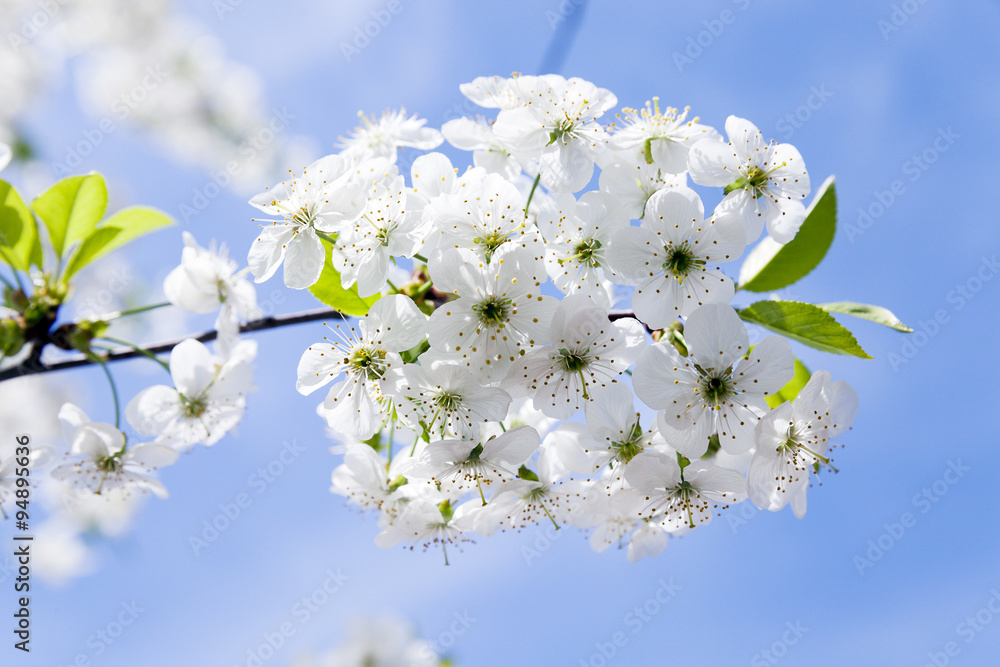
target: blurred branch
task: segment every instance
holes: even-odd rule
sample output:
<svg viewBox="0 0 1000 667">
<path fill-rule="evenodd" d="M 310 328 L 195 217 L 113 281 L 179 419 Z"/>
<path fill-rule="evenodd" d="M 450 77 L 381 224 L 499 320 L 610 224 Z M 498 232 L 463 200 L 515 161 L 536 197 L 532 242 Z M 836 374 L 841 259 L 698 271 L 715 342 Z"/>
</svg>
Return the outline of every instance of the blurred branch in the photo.
<svg viewBox="0 0 1000 667">
<path fill-rule="evenodd" d="M 51 372 L 100 363 L 93 358 L 82 354 L 50 364 L 45 364 L 40 361 L 41 347 L 36 345 L 27 359 L 20 364 L 0 371 L 0 381 L 23 376 Z M 240 327 L 241 334 L 327 319 L 345 319 L 345 315 L 333 309 L 323 308 L 286 315 L 265 317 L 249 321 Z M 102 362 L 107 363 L 167 352 L 171 351 L 177 344 L 189 338 L 204 342 L 215 340 L 219 334 L 215 329 L 200 334 L 140 347 L 122 347 L 101 355 L 96 355 Z"/>
<path fill-rule="evenodd" d="M 543 57 L 539 69 L 539 74 L 552 74 L 560 72 L 577 34 L 586 10 L 587 0 L 573 0 L 560 4 L 559 9 L 554 15 L 554 19 L 559 22 L 554 27 L 554 33 Z M 550 22 L 553 21 L 553 11 L 551 10 L 546 14 L 550 16 Z"/>
</svg>

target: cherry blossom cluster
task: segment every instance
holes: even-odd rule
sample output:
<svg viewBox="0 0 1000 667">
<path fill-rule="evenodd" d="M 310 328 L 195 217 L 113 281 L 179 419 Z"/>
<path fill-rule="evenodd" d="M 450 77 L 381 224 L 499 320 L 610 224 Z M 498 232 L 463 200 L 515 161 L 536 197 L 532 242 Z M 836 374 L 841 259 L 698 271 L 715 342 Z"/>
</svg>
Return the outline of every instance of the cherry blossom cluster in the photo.
<svg viewBox="0 0 1000 667">
<path fill-rule="evenodd" d="M 629 561 L 661 553 L 670 535 L 681 536 L 746 498 L 761 508 L 804 516 L 810 477 L 829 467 L 833 439 L 849 428 L 858 407 L 854 391 L 819 370 L 790 402 L 768 403 L 793 377 L 794 358 L 787 339 L 770 335 L 754 345 L 732 302 L 737 288 L 721 266 L 736 263 L 765 230 L 772 245 L 792 241 L 805 218 L 810 179 L 795 147 L 765 141 L 754 124 L 731 115 L 724 124 L 728 140 L 684 111 L 649 102 L 642 109 L 624 108 L 609 125 L 603 116 L 618 104 L 613 93 L 581 79 L 552 76 L 482 77 L 460 87 L 465 96 L 497 117 L 452 119 L 438 131 L 402 111 L 369 117 L 330 154 L 249 201 L 267 216 L 242 270 L 223 247 L 203 247 L 187 232 L 180 265 L 163 282 L 168 302 L 191 313 L 217 313 L 215 350 L 192 337 L 175 346 L 166 364 L 171 383 L 150 386 L 128 401 L 123 413 L 132 430 L 92 421 L 72 403 L 59 411 L 69 449 L 51 476 L 77 494 L 168 494 L 153 472 L 198 445 L 211 446 L 236 427 L 245 412 L 257 343 L 240 336 L 240 321 L 259 316 L 254 286 L 281 270 L 287 288 L 308 289 L 330 306 L 364 304 L 363 317 L 345 319 L 301 355 L 295 387 L 301 394 L 326 393 L 317 410 L 340 445 L 343 461 L 333 472 L 332 491 L 379 515 L 378 546 L 450 544 L 545 522 L 588 530 L 593 549 L 627 545 Z M 400 148 L 433 151 L 445 143 L 473 155 L 463 172 L 443 152 L 424 152 L 404 175 L 396 162 Z M 720 200 L 710 212 L 692 185 L 723 189 Z M 10 494 L 11 460 L 0 460 L 0 503 Z"/>
<path fill-rule="evenodd" d="M 295 289 L 329 287 L 376 300 L 362 319 L 342 323 L 302 354 L 296 388 L 303 394 L 326 390 L 318 412 L 342 444 L 343 463 L 334 470 L 332 491 L 379 515 L 379 546 L 449 544 L 546 521 L 590 530 L 594 549 L 627 545 L 630 561 L 662 552 L 669 535 L 683 535 L 745 498 L 772 512 L 789 505 L 802 517 L 811 475 L 830 465 L 831 440 L 849 427 L 858 406 L 853 390 L 820 370 L 793 401 L 771 409 L 766 401 L 792 380 L 794 358 L 787 339 L 772 335 L 751 347 L 747 330 L 733 306 L 734 283 L 721 267 L 736 262 L 765 229 L 773 244 L 792 240 L 805 219 L 811 180 L 795 147 L 766 141 L 752 122 L 730 115 L 725 124 L 726 138 L 684 111 L 651 102 L 639 109 L 623 108 L 612 124 L 604 116 L 619 103 L 613 93 L 581 79 L 549 76 L 482 77 L 460 87 L 466 97 L 497 116 L 451 120 L 438 131 L 402 111 L 369 117 L 330 154 L 250 200 L 267 217 L 247 259 L 257 283 L 283 269 L 284 284 Z M 464 171 L 440 151 L 419 155 L 406 175 L 397 166 L 398 149 L 435 150 L 445 142 L 473 155 Z M 722 199 L 709 213 L 692 184 L 722 189 Z M 409 277 L 397 264 L 413 265 Z"/>
</svg>

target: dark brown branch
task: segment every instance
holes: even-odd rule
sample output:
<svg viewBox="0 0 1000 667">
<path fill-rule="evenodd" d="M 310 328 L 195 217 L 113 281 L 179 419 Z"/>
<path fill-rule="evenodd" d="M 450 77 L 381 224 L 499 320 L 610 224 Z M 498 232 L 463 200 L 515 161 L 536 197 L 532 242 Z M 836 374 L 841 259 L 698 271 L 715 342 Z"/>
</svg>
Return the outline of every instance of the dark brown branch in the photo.
<svg viewBox="0 0 1000 667">
<path fill-rule="evenodd" d="M 345 315 L 333 309 L 323 308 L 288 315 L 263 317 L 243 324 L 240 328 L 240 333 L 245 333 L 328 319 L 344 319 Z M 33 355 L 19 365 L 0 371 L 0 381 L 23 376 L 56 371 L 95 364 L 94 361 L 82 354 L 50 364 L 43 364 Z M 214 329 L 200 334 L 155 344 L 140 346 L 142 351 L 128 347 L 121 347 L 99 356 L 106 362 L 113 362 L 145 356 L 144 352 L 158 354 L 171 351 L 176 345 L 190 337 L 203 343 L 216 339 L 219 333 Z"/>
<path fill-rule="evenodd" d="M 309 322 L 327 319 L 345 319 L 345 315 L 333 309 L 323 308 L 288 315 L 264 317 L 247 322 L 240 327 L 241 334 Z M 0 381 L 28 375 L 45 373 L 92 365 L 96 362 L 82 354 L 50 364 L 43 364 L 34 354 L 19 365 L 0 371 Z M 178 344 L 190 337 L 203 343 L 216 339 L 219 334 L 215 329 L 199 334 L 165 342 L 142 346 L 138 349 L 127 347 L 121 347 L 99 356 L 107 363 L 147 356 L 143 353 L 157 354 L 169 352 Z M 608 316 L 611 321 L 634 316 L 631 311 L 611 311 Z"/>
</svg>

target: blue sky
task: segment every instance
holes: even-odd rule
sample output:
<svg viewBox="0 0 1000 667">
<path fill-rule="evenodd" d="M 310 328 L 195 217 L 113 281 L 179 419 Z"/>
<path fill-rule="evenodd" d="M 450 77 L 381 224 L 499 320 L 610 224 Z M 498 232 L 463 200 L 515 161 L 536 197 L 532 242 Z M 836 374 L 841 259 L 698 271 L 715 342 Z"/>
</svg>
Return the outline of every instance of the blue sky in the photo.
<svg viewBox="0 0 1000 667">
<path fill-rule="evenodd" d="M 1000 650 L 1000 616 L 984 611 L 1000 585 L 993 476 L 1000 466 L 994 420 L 998 398 L 993 341 L 998 319 L 1000 232 L 996 213 L 983 205 L 996 188 L 988 166 L 1000 148 L 994 128 L 1000 101 L 1000 14 L 996 3 L 895 2 L 805 3 L 740 0 L 690 3 L 592 2 L 581 11 L 579 31 L 560 71 L 611 89 L 625 106 L 639 106 L 654 95 L 720 129 L 729 113 L 751 119 L 768 136 L 799 147 L 815 185 L 836 174 L 840 229 L 824 264 L 783 295 L 812 302 L 851 300 L 886 305 L 919 332 L 908 337 L 861 321 L 848 323 L 875 360 L 865 361 L 794 346 L 807 365 L 852 383 L 862 407 L 837 456 L 840 471 L 809 491 L 809 514 L 753 512 L 748 504 L 679 540 L 657 558 L 630 565 L 622 552 L 593 553 L 579 531 L 528 530 L 467 545 L 443 568 L 441 554 L 375 548 L 374 516 L 360 516 L 327 491 L 333 458 L 311 399 L 294 393 L 294 371 L 301 351 L 324 333 L 310 325 L 261 334 L 255 394 L 239 433 L 161 473 L 173 497 L 146 503 L 131 534 L 100 545 L 101 570 L 62 588 L 43 588 L 36 594 L 34 652 L 12 664 L 69 665 L 81 654 L 101 665 L 245 665 L 247 652 L 288 621 L 296 631 L 265 665 L 288 665 L 301 651 L 326 649 L 343 637 L 349 617 L 390 612 L 412 619 L 427 639 L 449 643 L 451 626 L 463 628 L 448 651 L 460 665 L 753 665 L 774 664 L 763 651 L 783 665 L 923 665 L 951 650 L 948 664 L 990 664 Z M 400 4 L 401 11 L 348 63 L 342 48 L 382 5 L 295 2 L 239 4 L 220 20 L 210 3 L 188 3 L 188 9 L 224 39 L 230 56 L 259 70 L 271 105 L 293 113 L 290 132 L 314 137 L 323 152 L 355 125 L 358 108 L 371 112 L 402 105 L 438 126 L 465 106 L 457 85 L 480 75 L 536 71 L 550 40 L 559 2 Z M 176 215 L 207 174 L 170 163 L 139 132 L 114 133 L 83 167 L 104 172 L 121 204 L 148 203 Z M 185 227 L 200 239 L 219 238 L 242 260 L 257 230 L 245 198 L 227 191 Z M 94 121 L 71 107 L 68 88 L 41 105 L 28 127 L 52 157 Z M 136 245 L 131 256 L 155 285 L 180 257 L 181 235 L 170 230 Z M 242 493 L 251 500 L 231 526 L 196 557 L 188 539 Z M 143 611 L 99 658 L 88 638 L 133 600 Z M 66 380 L 92 392 L 92 417 L 111 418 L 98 371 L 67 372 Z M 293 441 L 304 448 L 262 489 L 249 478 Z M 115 366 L 123 394 L 132 395 L 152 382 L 141 361 Z M 341 575 L 342 586 L 304 620 L 297 602 L 323 586 L 330 570 Z M 310 300 L 271 281 L 258 292 L 285 294 L 280 312 L 310 307 Z"/>
</svg>

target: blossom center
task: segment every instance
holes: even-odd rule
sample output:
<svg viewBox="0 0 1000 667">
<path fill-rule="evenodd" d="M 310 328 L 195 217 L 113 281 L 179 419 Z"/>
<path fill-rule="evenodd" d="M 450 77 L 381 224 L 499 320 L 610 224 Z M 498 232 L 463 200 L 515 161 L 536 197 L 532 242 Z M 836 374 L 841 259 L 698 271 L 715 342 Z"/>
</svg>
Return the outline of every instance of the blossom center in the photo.
<svg viewBox="0 0 1000 667">
<path fill-rule="evenodd" d="M 584 370 L 590 364 L 589 353 L 589 347 L 581 351 L 571 351 L 565 348 L 560 348 L 558 351 L 562 365 L 567 372 L 574 373 Z"/>
<path fill-rule="evenodd" d="M 311 226 L 316 219 L 315 208 L 313 205 L 299 207 L 301 208 L 292 216 L 291 221 L 303 226 Z"/>
<path fill-rule="evenodd" d="M 448 411 L 453 411 L 460 407 L 462 403 L 462 398 L 460 394 L 449 392 L 441 392 L 432 400 L 436 405 L 442 409 Z"/>
<path fill-rule="evenodd" d="M 115 455 L 110 455 L 103 457 L 97 461 L 97 467 L 101 470 L 109 473 L 119 471 L 122 467 L 121 460 Z"/>
<path fill-rule="evenodd" d="M 189 418 L 198 418 L 207 410 L 207 400 L 203 397 L 189 398 L 181 395 L 183 402 L 184 415 Z"/>
<path fill-rule="evenodd" d="M 575 124 L 568 116 L 564 119 L 559 121 L 559 122 L 550 132 L 548 145 L 553 144 L 563 139 L 563 137 L 568 136 L 572 138 Z"/>
<path fill-rule="evenodd" d="M 630 431 L 624 440 L 611 442 L 611 449 L 614 453 L 617 459 L 622 463 L 627 463 L 633 458 L 644 450 L 644 444 L 642 441 L 643 432 L 637 420 L 632 426 Z"/>
<path fill-rule="evenodd" d="M 700 385 L 701 392 L 706 402 L 713 407 L 717 407 L 732 397 L 735 393 L 735 388 L 730 375 L 730 371 L 728 368 L 725 372 L 714 374 L 707 374 L 703 376 Z"/>
<path fill-rule="evenodd" d="M 677 246 L 672 244 L 665 246 L 666 258 L 663 265 L 664 272 L 677 279 L 678 283 L 682 283 L 684 278 L 694 271 L 700 269 L 706 264 L 705 260 L 697 256 L 693 251 L 687 240 Z"/>
<path fill-rule="evenodd" d="M 546 485 L 541 485 L 530 490 L 523 498 L 526 501 L 530 503 L 541 503 L 549 493 L 549 487 Z"/>
<path fill-rule="evenodd" d="M 368 348 L 362 347 L 352 352 L 348 362 L 352 371 L 357 374 L 363 375 L 370 380 L 376 380 L 381 378 L 386 369 L 386 351 L 382 349 L 373 347 Z"/>
<path fill-rule="evenodd" d="M 749 190 L 754 198 L 757 199 L 766 194 L 769 178 L 772 173 L 785 165 L 784 162 L 767 171 L 758 165 L 752 164 L 747 165 L 741 173 L 740 177 L 734 182 L 726 186 L 724 190 L 724 194 L 728 194 L 736 190 L 744 189 Z"/>
<path fill-rule="evenodd" d="M 473 305 L 472 309 L 478 316 L 481 323 L 488 327 L 498 327 L 507 321 L 511 308 L 512 303 L 511 299 L 492 296 L 477 304 Z"/>
<path fill-rule="evenodd" d="M 592 238 L 581 240 L 575 247 L 572 258 L 584 264 L 594 267 L 598 267 L 599 263 L 596 255 L 597 251 L 601 249 L 602 244 L 599 240 Z"/>
<path fill-rule="evenodd" d="M 483 247 L 485 256 L 487 263 L 491 260 L 493 254 L 501 245 L 507 241 L 507 235 L 497 230 L 493 230 L 481 236 L 474 238 L 473 242 L 478 245 Z"/>
</svg>

